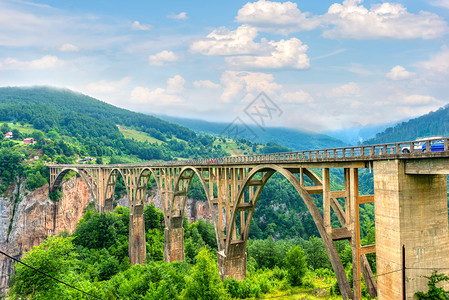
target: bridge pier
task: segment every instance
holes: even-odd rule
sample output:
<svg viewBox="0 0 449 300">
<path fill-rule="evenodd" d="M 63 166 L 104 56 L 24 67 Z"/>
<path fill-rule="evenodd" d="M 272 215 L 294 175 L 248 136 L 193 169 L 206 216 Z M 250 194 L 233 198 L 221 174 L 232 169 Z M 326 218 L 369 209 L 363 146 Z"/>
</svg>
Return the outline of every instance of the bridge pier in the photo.
<svg viewBox="0 0 449 300">
<path fill-rule="evenodd" d="M 138 264 L 143 264 L 145 260 L 146 254 L 146 247 L 145 230 L 144 215 L 143 213 L 144 209 L 144 205 L 140 204 L 131 207 L 129 229 L 129 257 L 131 265 Z"/>
<path fill-rule="evenodd" d="M 227 277 L 234 278 L 238 280 L 243 280 L 246 276 L 247 254 L 244 248 L 241 255 L 236 257 L 227 257 L 224 253 L 224 251 L 217 252 L 217 260 L 220 277 L 222 281 Z"/>
<path fill-rule="evenodd" d="M 184 254 L 184 238 L 183 225 L 183 221 L 182 217 L 174 217 L 170 220 L 170 224 L 165 229 L 165 236 L 164 257 L 166 262 L 183 261 L 185 257 Z"/>
<path fill-rule="evenodd" d="M 377 274 L 392 273 L 382 276 L 378 276 L 378 293 L 379 299 L 403 299 L 402 271 L 396 271 L 402 269 L 402 246 L 405 246 L 406 272 L 405 271 L 406 299 L 413 299 L 414 292 L 421 291 L 427 291 L 427 279 L 423 277 L 431 274 L 433 268 L 447 268 L 449 264 L 449 251 L 447 190 L 446 175 L 406 175 L 405 170 L 406 161 L 402 160 L 387 160 L 383 161 L 374 161 L 374 193 L 376 209 L 375 215 Z"/>
</svg>

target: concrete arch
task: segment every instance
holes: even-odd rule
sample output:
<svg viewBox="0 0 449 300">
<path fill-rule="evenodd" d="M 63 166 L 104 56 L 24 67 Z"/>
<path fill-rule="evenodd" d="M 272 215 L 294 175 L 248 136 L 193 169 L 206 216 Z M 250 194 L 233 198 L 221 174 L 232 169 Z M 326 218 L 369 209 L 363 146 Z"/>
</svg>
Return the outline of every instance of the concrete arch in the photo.
<svg viewBox="0 0 449 300">
<path fill-rule="evenodd" d="M 256 174 L 263 171 L 268 173 L 270 175 L 262 179 L 262 184 L 256 192 L 255 196 L 254 209 L 251 211 L 254 211 L 259 197 L 264 185 L 271 176 L 277 172 L 283 175 L 294 187 L 305 203 L 315 223 L 323 241 L 331 262 L 339 284 L 340 290 L 344 299 L 352 299 L 353 295 L 345 272 L 342 263 L 332 239 L 326 230 L 323 219 L 311 196 L 309 194 L 301 185 L 299 180 L 288 170 L 275 164 L 270 164 L 266 165 L 261 165 L 251 170 L 248 174 L 242 186 L 239 191 L 237 198 L 234 205 L 231 221 L 227 226 L 228 237 L 232 237 L 235 229 L 235 221 L 239 212 L 238 208 L 244 199 L 245 189 L 249 186 L 251 181 Z M 248 237 L 250 224 L 251 224 L 252 212 L 250 212 L 246 221 L 244 236 L 240 238 L 243 240 L 243 249 L 246 249 L 246 245 Z M 232 239 L 228 238 L 226 242 L 226 253 L 232 253 Z M 310 178 L 314 181 L 317 178 Z"/>
<path fill-rule="evenodd" d="M 114 168 L 112 169 L 111 169 L 107 177 L 106 183 L 106 187 L 104 193 L 104 199 L 107 199 L 108 193 L 108 192 L 112 192 L 107 188 L 110 186 L 110 181 L 113 175 L 113 172 L 116 171 L 119 173 L 125 183 L 126 181 L 125 176 L 120 168 Z M 113 192 L 114 194 L 115 190 L 117 179 L 113 182 L 112 194 Z M 127 195 L 129 195 L 129 189 L 128 185 L 125 184 Z"/>
<path fill-rule="evenodd" d="M 178 176 L 175 182 L 174 189 L 175 192 L 177 190 L 182 179 L 184 174 L 189 171 L 191 171 L 196 175 L 197 175 L 201 183 L 207 199 L 212 216 L 213 220 L 217 220 L 217 216 L 215 210 L 213 209 L 212 198 L 210 194 L 209 188 L 207 184 L 199 170 L 195 167 L 187 166 L 188 167 L 183 167 L 180 171 Z M 185 197 L 187 198 L 187 193 L 194 176 L 193 174 L 188 181 L 188 183 Z M 214 222 L 214 227 L 216 232 L 217 242 L 218 242 L 218 230 L 216 222 Z M 181 207 L 182 211 L 182 216 L 184 215 L 185 205 L 186 205 L 185 200 Z M 175 200 L 175 196 L 173 196 L 171 202 L 171 208 L 173 207 Z"/>
<path fill-rule="evenodd" d="M 69 171 L 73 171 L 80 175 L 82 177 L 89 189 L 89 192 L 94 200 L 97 201 L 97 196 L 94 192 L 91 180 L 89 180 L 88 175 L 77 168 L 63 168 L 59 173 L 55 179 L 52 186 L 50 188 L 50 192 L 54 192 L 61 184 L 64 177 Z"/>
</svg>

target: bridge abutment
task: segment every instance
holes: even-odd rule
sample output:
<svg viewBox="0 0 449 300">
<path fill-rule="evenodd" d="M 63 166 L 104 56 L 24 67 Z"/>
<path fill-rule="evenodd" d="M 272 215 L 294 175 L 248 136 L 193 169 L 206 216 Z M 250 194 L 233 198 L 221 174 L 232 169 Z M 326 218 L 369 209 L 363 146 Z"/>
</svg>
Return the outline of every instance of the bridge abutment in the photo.
<svg viewBox="0 0 449 300">
<path fill-rule="evenodd" d="M 166 262 L 183 261 L 185 256 L 184 255 L 184 237 L 182 217 L 175 217 L 170 220 L 169 226 L 165 228 L 165 236 L 164 257 Z"/>
<path fill-rule="evenodd" d="M 143 215 L 144 208 L 144 204 L 132 206 L 131 209 L 130 215 L 129 234 L 129 258 L 131 264 L 143 264 L 145 260 L 146 254 L 146 245 L 145 232 L 144 213 Z"/>
<path fill-rule="evenodd" d="M 413 299 L 414 292 L 421 291 L 427 292 L 427 279 L 423 277 L 431 274 L 433 268 L 447 268 L 449 264 L 449 249 L 447 191 L 446 175 L 406 175 L 405 170 L 405 160 L 374 161 L 374 181 L 376 245 L 377 269 L 377 274 L 387 274 L 378 277 L 378 299 L 403 299 L 402 256 L 402 246 L 405 245 L 405 263 L 406 267 L 405 276 L 406 299 Z"/>
</svg>

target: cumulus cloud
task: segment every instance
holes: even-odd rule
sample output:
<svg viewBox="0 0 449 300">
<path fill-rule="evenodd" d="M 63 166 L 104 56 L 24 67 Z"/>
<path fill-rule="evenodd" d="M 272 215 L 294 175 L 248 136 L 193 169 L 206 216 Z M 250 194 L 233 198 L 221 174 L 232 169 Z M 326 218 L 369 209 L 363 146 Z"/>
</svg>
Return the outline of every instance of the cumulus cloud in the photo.
<svg viewBox="0 0 449 300">
<path fill-rule="evenodd" d="M 272 32 L 276 32 L 284 34 L 305 30 L 310 30 L 316 28 L 319 24 L 319 20 L 316 18 L 308 18 L 309 13 L 303 13 L 298 9 L 297 4 L 289 1 L 280 3 L 262 0 L 252 3 L 250 2 L 246 3 L 238 12 L 236 19 L 237 22 L 250 24 L 264 31 Z"/>
<path fill-rule="evenodd" d="M 182 12 L 178 14 L 173 14 L 167 15 L 167 18 L 172 19 L 180 20 L 184 20 L 188 19 L 187 13 L 186 12 Z"/>
<path fill-rule="evenodd" d="M 349 82 L 349 83 L 342 85 L 331 90 L 325 95 L 329 98 L 331 98 L 350 97 L 355 96 L 355 97 L 360 95 L 360 90 L 358 85 L 354 82 Z"/>
<path fill-rule="evenodd" d="M 253 97 L 261 92 L 265 92 L 267 94 L 271 94 L 282 89 L 282 86 L 276 83 L 272 74 L 268 74 L 259 72 L 229 71 L 224 71 L 220 80 L 224 88 L 221 98 L 222 102 L 230 102 L 234 100 L 240 100 L 246 96 Z"/>
<path fill-rule="evenodd" d="M 419 66 L 425 70 L 430 76 L 434 76 L 447 75 L 449 74 L 449 49 L 443 49 L 443 50 L 436 54 L 432 56 L 430 60 L 423 62 L 419 63 L 418 66 Z"/>
<path fill-rule="evenodd" d="M 437 104 L 441 103 L 441 101 L 431 96 L 414 94 L 416 95 L 408 95 L 404 97 L 401 101 L 401 103 L 412 106 L 426 106 L 432 104 Z"/>
<path fill-rule="evenodd" d="M 264 68 L 269 69 L 284 68 L 305 69 L 310 66 L 309 58 L 306 53 L 308 46 L 303 44 L 298 38 L 293 38 L 289 40 L 282 40 L 278 42 L 271 41 L 267 43 L 273 48 L 267 55 L 253 56 L 241 56 L 227 57 L 226 60 L 230 65 L 237 67 Z"/>
<path fill-rule="evenodd" d="M 200 88 L 215 89 L 220 88 L 220 85 L 213 82 L 209 80 L 198 80 L 193 82 L 193 86 L 196 88 Z"/>
<path fill-rule="evenodd" d="M 58 49 L 62 52 L 79 52 L 80 48 L 74 45 L 69 43 L 64 43 L 66 44 L 60 45 L 62 46 Z"/>
<path fill-rule="evenodd" d="M 310 104 L 315 102 L 314 98 L 308 93 L 302 90 L 299 90 L 295 92 L 290 92 L 282 93 L 281 97 L 282 97 L 284 103 L 299 104 Z"/>
<path fill-rule="evenodd" d="M 259 51 L 260 46 L 255 43 L 254 40 L 257 36 L 257 29 L 248 25 L 243 25 L 232 31 L 224 27 L 212 31 L 205 39 L 192 43 L 190 50 L 194 53 L 199 53 L 205 55 L 229 55 L 250 54 Z"/>
<path fill-rule="evenodd" d="M 153 26 L 148 24 L 142 24 L 138 21 L 134 21 L 131 26 L 132 31 L 133 30 L 144 31 L 148 31 L 152 30 Z"/>
<path fill-rule="evenodd" d="M 380 38 L 405 39 L 413 39 L 417 38 L 428 39 L 432 39 L 439 38 L 448 33 L 448 27 L 444 19 L 433 13 L 422 11 L 417 14 L 409 13 L 405 7 L 401 4 L 385 3 L 374 5 L 369 9 L 360 4 L 364 0 L 346 0 L 342 4 L 336 3 L 330 6 L 327 13 L 322 18 L 322 22 L 331 26 L 331 28 L 324 31 L 323 36 L 327 38 L 375 39 Z"/>
<path fill-rule="evenodd" d="M 449 9 L 449 0 L 434 0 L 436 1 L 431 1 L 431 4 L 435 6 L 443 7 Z"/>
<path fill-rule="evenodd" d="M 154 55 L 150 55 L 149 57 L 149 61 L 151 65 L 158 66 L 162 66 L 167 64 L 168 63 L 175 62 L 180 59 L 179 58 L 174 52 L 165 50 Z"/>
<path fill-rule="evenodd" d="M 139 86 L 134 88 L 131 93 L 131 100 L 133 103 L 144 104 L 150 104 L 157 107 L 169 106 L 175 104 L 182 104 L 186 102 L 178 95 L 184 91 L 184 86 L 186 82 L 184 78 L 179 75 L 175 75 L 174 77 L 168 79 L 166 85 L 166 89 L 161 88 L 157 88 L 153 90 L 143 87 Z"/>
<path fill-rule="evenodd" d="M 257 29 L 248 25 L 243 25 L 232 31 L 226 28 L 222 28 L 213 31 L 203 40 L 194 42 L 190 48 L 192 52 L 207 55 L 221 55 L 230 56 L 225 59 L 230 66 L 238 68 L 242 67 L 271 69 L 284 68 L 304 69 L 310 67 L 309 58 L 306 53 L 308 46 L 303 44 L 299 39 L 293 38 L 288 40 L 272 41 L 268 41 L 264 39 L 259 43 L 253 42 L 258 34 Z"/>
<path fill-rule="evenodd" d="M 89 83 L 86 87 L 88 92 L 95 94 L 114 94 L 119 92 L 125 88 L 130 82 L 131 81 L 131 77 L 125 77 L 121 79 L 116 81 L 110 81 L 102 80 L 95 82 Z"/>
<path fill-rule="evenodd" d="M 415 74 L 406 70 L 405 68 L 399 65 L 398 65 L 394 67 L 387 73 L 386 77 L 392 80 L 401 80 L 408 79 L 414 76 Z"/>
<path fill-rule="evenodd" d="M 7 58 L 1 61 L 0 62 L 0 70 L 40 70 L 54 68 L 59 67 L 64 65 L 64 62 L 57 57 L 50 55 L 46 55 L 39 59 L 28 61 L 21 61 L 14 58 Z"/>
<path fill-rule="evenodd" d="M 184 78 L 179 75 L 175 75 L 173 78 L 169 78 L 167 81 L 167 90 L 166 88 L 167 93 L 173 94 L 177 94 L 182 92 L 184 90 L 184 86 L 186 82 Z"/>
</svg>

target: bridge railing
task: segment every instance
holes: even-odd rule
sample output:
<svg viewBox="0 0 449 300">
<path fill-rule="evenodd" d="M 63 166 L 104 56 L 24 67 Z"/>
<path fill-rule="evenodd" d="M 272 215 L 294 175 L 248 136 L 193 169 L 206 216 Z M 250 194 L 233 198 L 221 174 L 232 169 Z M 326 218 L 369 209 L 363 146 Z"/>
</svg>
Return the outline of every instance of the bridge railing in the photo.
<svg viewBox="0 0 449 300">
<path fill-rule="evenodd" d="M 223 164 L 233 164 L 277 162 L 284 162 L 328 160 L 363 160 L 388 158 L 394 156 L 400 155 L 404 158 L 409 157 L 416 157 L 423 156 L 423 148 L 427 151 L 449 151 L 449 138 L 435 138 L 423 139 L 412 141 L 374 145 L 367 145 L 329 149 L 298 151 L 278 153 L 252 155 L 190 160 L 159 162 L 138 163 L 121 165 L 120 166 L 171 166 Z M 50 167 L 61 167 L 65 165 L 47 165 Z M 94 167 L 99 165 L 83 165 L 83 167 Z M 108 165 L 108 167 L 114 167 L 114 165 Z"/>
<path fill-rule="evenodd" d="M 423 140 L 392 143 L 373 145 L 367 145 L 329 149 L 311 150 L 266 154 L 226 157 L 207 159 L 202 159 L 183 161 L 192 164 L 210 164 L 243 163 L 251 163 L 277 161 L 317 160 L 324 159 L 331 159 L 372 158 L 376 159 L 393 155 L 419 155 L 424 152 L 423 149 L 434 151 L 449 151 L 449 138 L 433 138 Z M 439 145 L 438 148 L 434 146 Z"/>
</svg>

